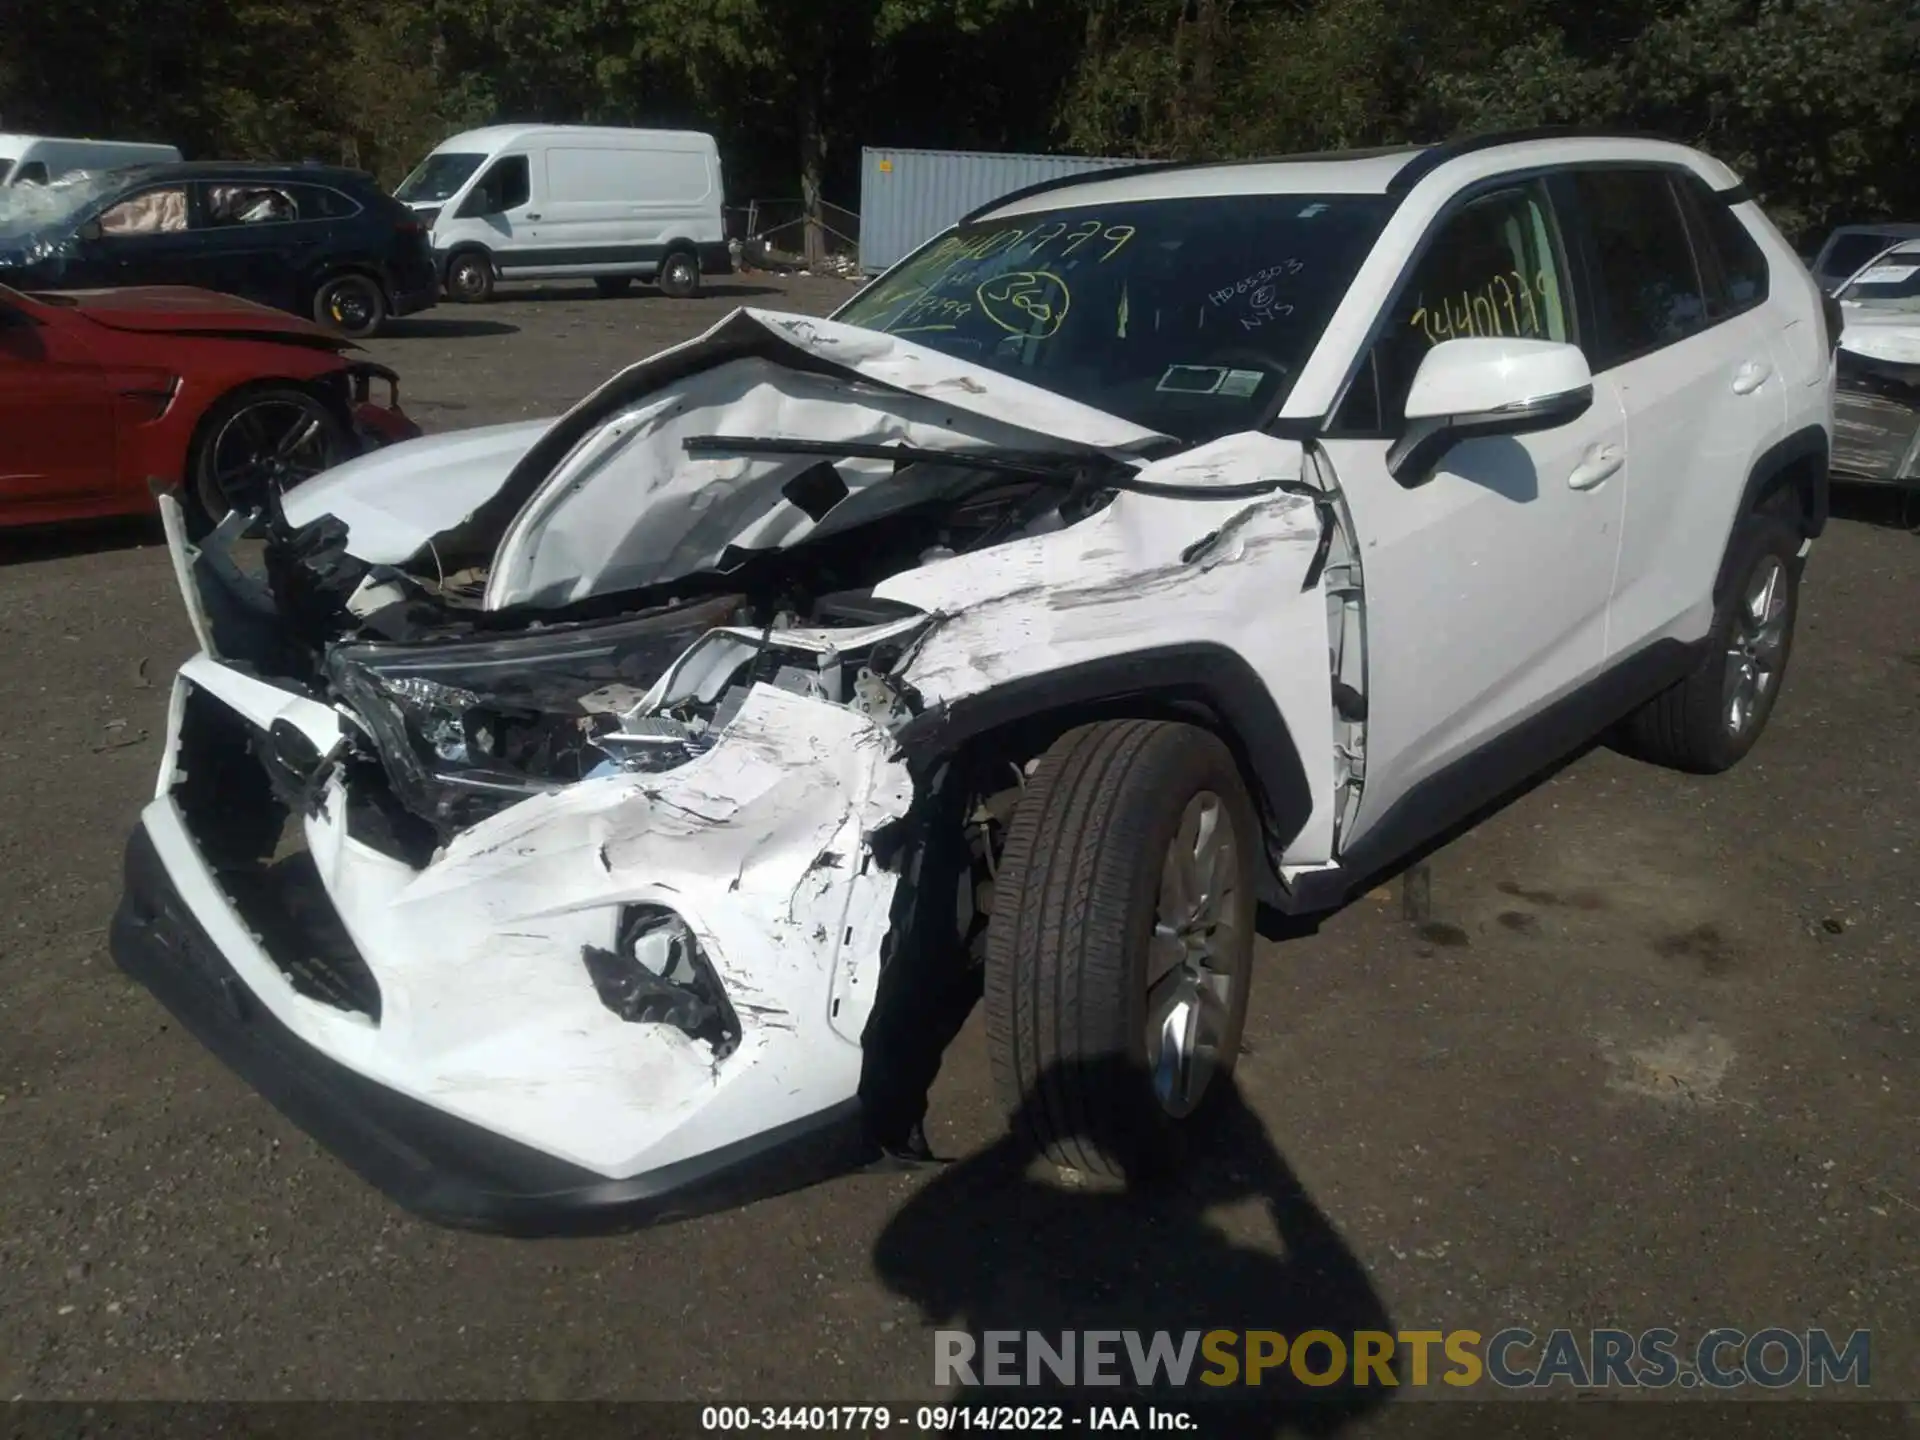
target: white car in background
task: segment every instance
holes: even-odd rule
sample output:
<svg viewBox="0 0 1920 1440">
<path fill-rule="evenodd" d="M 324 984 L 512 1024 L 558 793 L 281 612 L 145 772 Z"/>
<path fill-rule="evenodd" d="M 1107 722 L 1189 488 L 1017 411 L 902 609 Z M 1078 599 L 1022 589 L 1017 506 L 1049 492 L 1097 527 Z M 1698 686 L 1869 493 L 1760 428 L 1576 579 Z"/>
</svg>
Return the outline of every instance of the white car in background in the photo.
<svg viewBox="0 0 1920 1440">
<path fill-rule="evenodd" d="M 983 989 L 995 1069 L 1009 1107 L 1059 1163 L 1133 1177 L 1174 1165 L 1235 1063 L 1261 917 L 1323 910 L 1597 733 L 1681 770 L 1722 771 L 1753 747 L 1781 690 L 1803 561 L 1826 519 L 1835 335 L 1807 271 L 1726 167 L 1686 147 L 1626 138 L 1497 138 L 1391 153 L 1107 171 L 1005 196 L 910 256 L 826 321 L 747 309 L 615 376 L 560 419 L 428 438 L 338 467 L 260 518 L 235 514 L 198 550 L 169 532 L 200 650 L 177 675 L 160 783 L 129 846 L 116 956 L 267 1096 L 405 1205 L 450 1223 L 530 1231 L 654 1220 L 924 1149 L 919 1125 L 940 1054 Z M 229 545 L 243 531 L 265 535 L 265 574 L 243 573 Z"/>
<path fill-rule="evenodd" d="M 1842 321 L 1835 413 L 1834 468 L 1836 477 L 1856 482 L 1920 487 L 1920 238 L 1889 246 L 1838 288 L 1836 293 Z"/>
</svg>

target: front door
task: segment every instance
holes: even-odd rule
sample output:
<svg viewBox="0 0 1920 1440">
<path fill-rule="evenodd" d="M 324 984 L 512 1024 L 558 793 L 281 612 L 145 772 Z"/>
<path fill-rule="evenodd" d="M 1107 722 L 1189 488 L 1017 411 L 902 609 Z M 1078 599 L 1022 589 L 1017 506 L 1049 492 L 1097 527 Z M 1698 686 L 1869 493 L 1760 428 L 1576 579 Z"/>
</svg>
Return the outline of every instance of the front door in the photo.
<svg viewBox="0 0 1920 1440">
<path fill-rule="evenodd" d="M 100 498 L 113 487 L 115 452 L 114 413 L 101 370 L 76 336 L 73 327 L 39 321 L 28 312 L 0 301 L 0 454 L 0 515 L 11 521 L 29 521 L 44 513 L 51 519 L 67 504 Z"/>
<path fill-rule="evenodd" d="M 190 230 L 190 187 L 184 184 L 154 186 L 129 195 L 110 206 L 96 218 L 97 233 L 77 241 L 78 264 L 69 274 L 69 285 L 96 286 L 205 285 L 201 239 Z"/>
<path fill-rule="evenodd" d="M 1547 186 L 1527 180 L 1475 193 L 1440 219 L 1405 281 L 1324 443 L 1352 518 L 1364 574 L 1367 698 L 1365 777 L 1359 809 L 1340 841 L 1345 853 L 1410 792 L 1597 675 L 1605 659 L 1607 610 L 1620 538 L 1627 432 L 1619 394 L 1605 377 L 1596 378 L 1592 407 L 1571 423 L 1533 434 L 1475 439 L 1457 445 L 1430 475 L 1403 484 L 1388 473 L 1386 454 L 1402 423 L 1406 394 L 1423 355 L 1445 338 L 1499 335 L 1577 343 L 1579 338 L 1566 246 Z"/>
<path fill-rule="evenodd" d="M 436 242 L 447 249 L 475 241 L 487 247 L 503 275 L 540 267 L 541 236 L 528 155 L 506 155 L 495 159 L 462 200 L 454 218 L 457 224 L 439 226 Z"/>
</svg>

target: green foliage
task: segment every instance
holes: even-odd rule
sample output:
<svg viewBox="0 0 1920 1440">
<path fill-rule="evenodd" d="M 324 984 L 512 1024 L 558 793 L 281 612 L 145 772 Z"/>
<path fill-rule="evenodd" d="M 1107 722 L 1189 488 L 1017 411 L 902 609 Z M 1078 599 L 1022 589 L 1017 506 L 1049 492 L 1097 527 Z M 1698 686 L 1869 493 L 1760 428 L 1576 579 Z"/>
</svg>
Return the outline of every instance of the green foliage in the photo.
<svg viewBox="0 0 1920 1440">
<path fill-rule="evenodd" d="M 1539 124 L 1611 125 L 1667 133 L 1711 149 L 1748 177 L 1785 228 L 1806 233 L 1845 219 L 1920 215 L 1920 169 L 1910 160 L 1920 115 L 1920 7 L 1911 0 L 1622 0 L 1586 9 L 1538 0 L 328 0 L 10 0 L 0 60 L 0 123 L 8 128 L 170 139 L 194 155 L 313 157 L 361 165 L 392 181 L 452 129 L 498 119 L 702 126 L 722 139 L 734 198 L 849 193 L 860 144 L 1075 150 L 1159 157 L 1255 154 L 1359 146 Z"/>
</svg>

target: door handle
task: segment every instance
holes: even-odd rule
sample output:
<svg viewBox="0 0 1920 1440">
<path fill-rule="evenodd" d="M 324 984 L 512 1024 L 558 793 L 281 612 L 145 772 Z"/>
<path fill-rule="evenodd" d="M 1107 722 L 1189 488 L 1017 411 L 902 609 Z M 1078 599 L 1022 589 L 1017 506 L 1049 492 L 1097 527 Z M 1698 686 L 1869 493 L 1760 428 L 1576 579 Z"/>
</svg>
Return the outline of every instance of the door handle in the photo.
<svg viewBox="0 0 1920 1440">
<path fill-rule="evenodd" d="M 526 220 L 535 221 L 541 219 L 541 215 L 537 212 L 527 212 L 524 217 Z"/>
<path fill-rule="evenodd" d="M 1758 390 L 1772 374 L 1772 368 L 1770 364 L 1760 361 L 1751 361 L 1744 364 L 1736 371 L 1731 385 L 1735 393 L 1742 396 L 1751 394 Z"/>
<path fill-rule="evenodd" d="M 1589 490 L 1597 487 L 1621 469 L 1625 459 L 1624 446 L 1610 444 L 1590 446 L 1581 461 L 1569 474 L 1567 482 L 1570 488 L 1579 491 Z"/>
</svg>

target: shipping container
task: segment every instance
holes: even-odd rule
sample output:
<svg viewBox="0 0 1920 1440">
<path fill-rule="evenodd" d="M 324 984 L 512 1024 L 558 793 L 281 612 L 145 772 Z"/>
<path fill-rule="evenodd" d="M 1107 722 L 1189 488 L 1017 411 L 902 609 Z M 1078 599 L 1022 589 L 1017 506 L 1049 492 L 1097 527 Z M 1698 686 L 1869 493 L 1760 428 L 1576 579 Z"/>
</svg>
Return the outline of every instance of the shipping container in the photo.
<svg viewBox="0 0 1920 1440">
<path fill-rule="evenodd" d="M 972 211 L 1014 191 L 1045 181 L 1139 162 L 1114 157 L 863 148 L 859 233 L 861 270 L 871 275 L 881 272 Z"/>
</svg>

